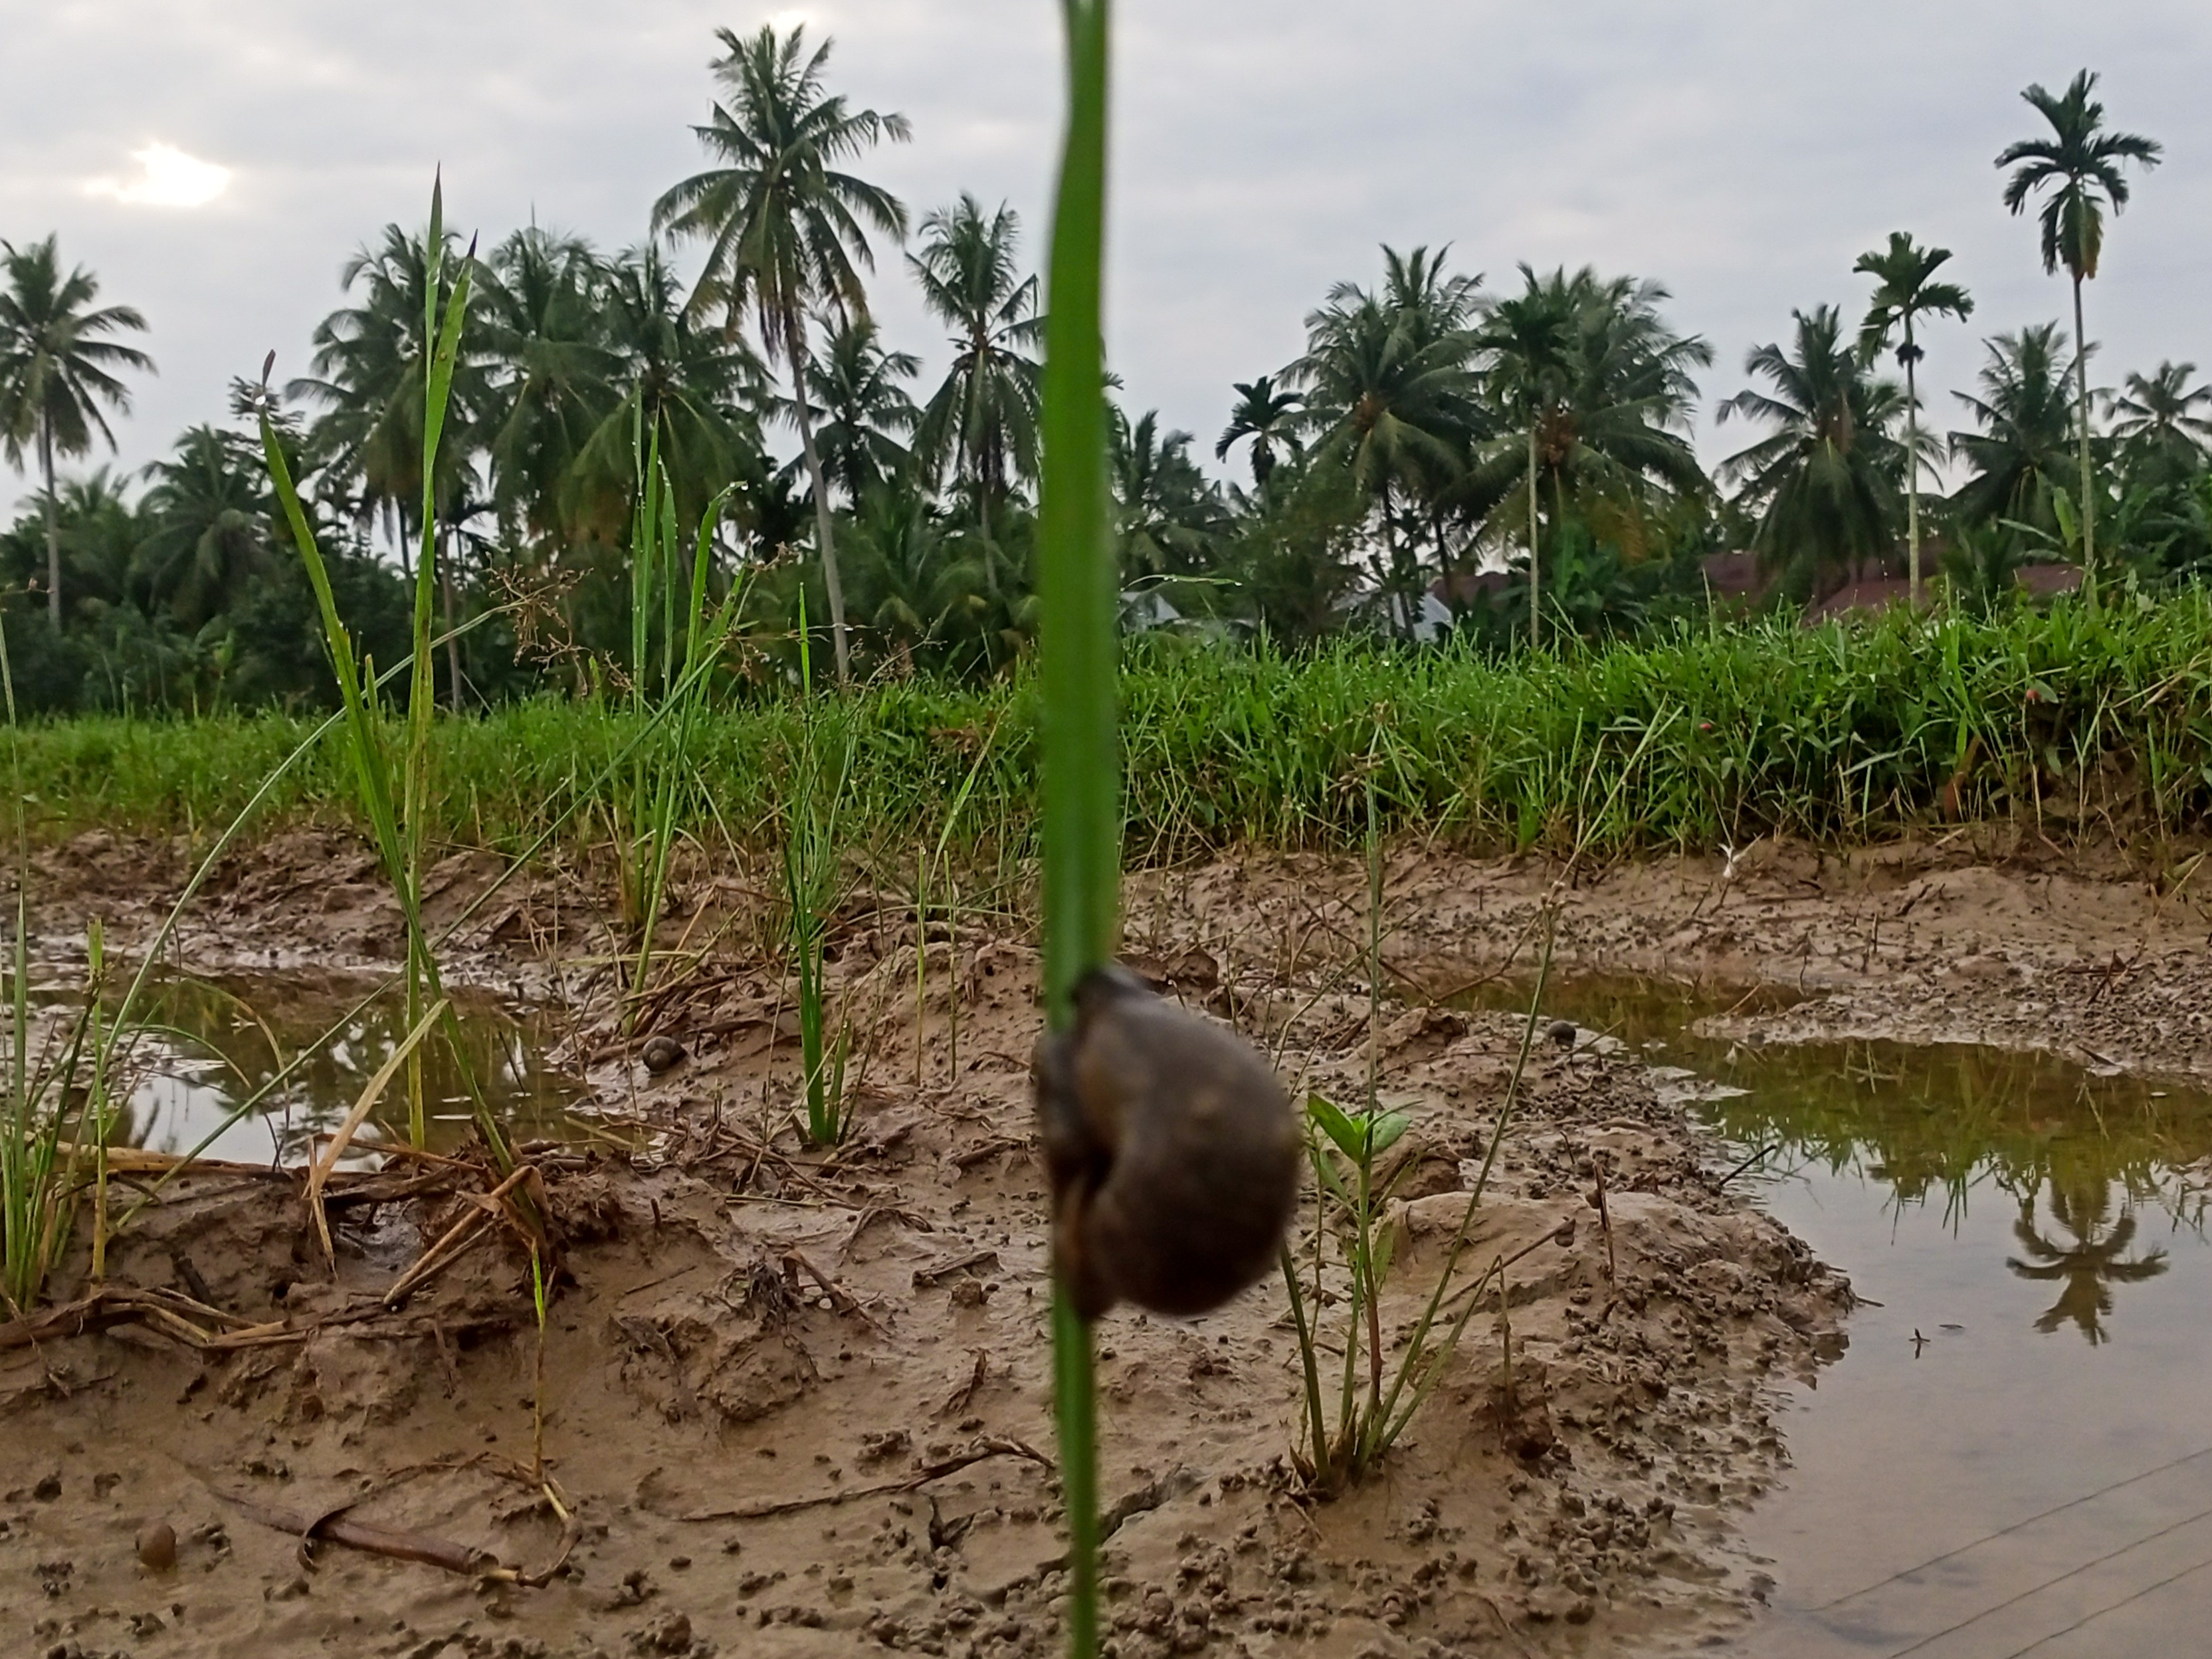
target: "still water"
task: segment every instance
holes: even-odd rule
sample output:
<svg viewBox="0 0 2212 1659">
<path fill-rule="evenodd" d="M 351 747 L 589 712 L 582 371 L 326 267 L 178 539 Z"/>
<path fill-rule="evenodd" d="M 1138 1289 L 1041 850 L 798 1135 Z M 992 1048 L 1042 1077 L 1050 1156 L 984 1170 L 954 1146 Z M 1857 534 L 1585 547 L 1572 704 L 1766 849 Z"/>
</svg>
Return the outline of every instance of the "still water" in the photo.
<svg viewBox="0 0 2212 1659">
<path fill-rule="evenodd" d="M 360 1007 L 369 987 L 357 980 L 301 974 L 161 979 L 143 994 L 133 1022 L 144 1027 L 128 1052 L 128 1096 L 115 1141 L 178 1155 L 202 1147 L 205 1157 L 246 1162 L 306 1162 L 312 1137 L 335 1129 L 408 1031 L 403 999 L 396 991 Z M 518 1139 L 558 1133 L 585 1095 L 580 1086 L 547 1066 L 542 1057 L 557 1034 L 540 1014 L 487 997 L 455 998 L 464 1046 L 479 1085 Z M 455 1148 L 470 1138 L 471 1102 L 460 1070 L 443 1043 L 422 1045 L 430 1150 Z M 404 1070 L 388 1086 L 349 1163 L 372 1157 L 368 1144 L 379 1137 L 404 1138 L 407 1118 Z M 42 999 L 76 1008 L 64 986 L 45 991 Z"/>
<path fill-rule="evenodd" d="M 2094 1076 L 2054 1057 L 1887 1042 L 1758 1046 L 1701 1034 L 1696 1022 L 1728 1003 L 1650 983 L 1596 982 L 1564 986 L 1546 1011 L 1621 1037 L 1654 1064 L 1685 1068 L 1707 1122 L 1754 1164 L 1744 1177 L 1771 1211 L 1850 1278 L 1867 1303 L 1850 1318 L 1846 1353 L 1791 1400 L 1782 1424 L 1794 1467 L 1780 1489 L 1741 1518 L 1744 1541 L 1773 1579 L 1769 1613 L 1728 1651 L 1754 1659 L 1917 1656 L 1917 1659 L 2125 1659 L 2125 1656 L 2212 1653 L 2212 1253 L 2204 1229 L 2212 1156 L 2212 1094 L 2186 1083 Z"/>
</svg>

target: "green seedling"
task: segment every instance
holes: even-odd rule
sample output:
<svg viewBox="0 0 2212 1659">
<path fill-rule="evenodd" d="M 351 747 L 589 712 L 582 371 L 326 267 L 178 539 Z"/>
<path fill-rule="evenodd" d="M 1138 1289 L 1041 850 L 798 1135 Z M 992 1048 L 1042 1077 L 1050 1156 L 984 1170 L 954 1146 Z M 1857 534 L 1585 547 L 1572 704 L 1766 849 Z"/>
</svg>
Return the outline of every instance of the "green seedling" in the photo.
<svg viewBox="0 0 2212 1659">
<path fill-rule="evenodd" d="M 1104 254 L 1110 0 L 1064 0 L 1069 110 L 1055 200 L 1049 265 L 1038 546 L 1039 674 L 1042 694 L 1042 800 L 1044 975 L 1048 1021 L 1056 1032 L 1072 1025 L 1073 988 L 1085 973 L 1110 955 L 1118 908 L 1122 818 L 1116 677 L 1117 581 L 1108 485 L 1108 427 L 1101 298 Z M 1097 1650 L 1097 1497 L 1095 1379 L 1091 1330 L 1055 1281 L 1051 1317 L 1061 1492 L 1068 1530 L 1068 1649 L 1076 1659 L 1092 1659 Z"/>
</svg>

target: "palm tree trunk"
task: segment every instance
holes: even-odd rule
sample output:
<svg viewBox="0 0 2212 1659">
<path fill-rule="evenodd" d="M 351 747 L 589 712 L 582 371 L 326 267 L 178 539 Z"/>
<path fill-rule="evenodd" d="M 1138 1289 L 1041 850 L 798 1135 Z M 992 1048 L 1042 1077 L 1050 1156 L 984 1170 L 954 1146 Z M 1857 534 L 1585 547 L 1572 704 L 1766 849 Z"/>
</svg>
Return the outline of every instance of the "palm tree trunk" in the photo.
<svg viewBox="0 0 2212 1659">
<path fill-rule="evenodd" d="M 1530 642 L 1533 650 L 1539 643 L 1540 629 L 1540 601 L 1539 582 L 1538 512 L 1538 435 L 1535 418 L 1533 413 L 1528 431 L 1528 457 L 1527 486 L 1528 503 L 1528 576 L 1530 593 Z"/>
<path fill-rule="evenodd" d="M 2095 509 L 2092 491 L 2089 397 L 2087 376 L 2087 353 L 2081 275 L 2071 272 L 2073 278 L 2073 296 L 2075 310 L 2081 480 L 2084 585 L 2094 604 L 2096 587 Z"/>
<path fill-rule="evenodd" d="M 63 597 L 51 420 L 41 414 L 40 428 L 40 454 L 45 494 L 43 505 L 48 563 L 50 622 L 57 636 L 63 627 Z"/>
<path fill-rule="evenodd" d="M 1905 363 L 1908 385 L 1908 576 L 1910 605 L 1917 610 L 1920 603 L 1922 581 L 1917 482 L 1919 461 L 1917 445 L 1916 359 L 1909 354 Z M 1905 331 L 1908 354 L 1912 343 L 1909 319 Z"/>
<path fill-rule="evenodd" d="M 1456 624 L 1460 615 L 1461 605 L 1455 588 L 1454 570 L 1442 513 L 1431 510 L 1432 532 L 1437 552 L 1440 579 L 1444 601 Z"/>
<path fill-rule="evenodd" d="M 457 714 L 461 709 L 463 680 L 458 637 L 455 629 L 455 602 L 450 564 L 441 540 L 438 554 L 448 671 L 450 707 Z"/>
<path fill-rule="evenodd" d="M 787 331 L 786 342 L 794 390 L 793 406 L 801 441 L 803 456 L 815 501 L 818 545 L 830 607 L 837 680 L 841 690 L 850 686 L 850 672 L 845 607 L 839 567 L 834 546 L 832 515 L 813 436 L 805 383 L 805 353 L 795 331 Z"/>
</svg>

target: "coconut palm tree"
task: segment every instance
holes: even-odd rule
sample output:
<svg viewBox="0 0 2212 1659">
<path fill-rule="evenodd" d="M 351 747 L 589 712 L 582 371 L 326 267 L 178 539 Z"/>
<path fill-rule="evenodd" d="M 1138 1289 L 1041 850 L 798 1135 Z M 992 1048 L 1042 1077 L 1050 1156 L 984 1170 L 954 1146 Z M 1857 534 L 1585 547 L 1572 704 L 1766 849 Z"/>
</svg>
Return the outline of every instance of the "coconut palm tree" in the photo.
<svg viewBox="0 0 2212 1659">
<path fill-rule="evenodd" d="M 2162 146 L 2148 137 L 2104 131 L 2104 106 L 2092 97 L 2099 76 L 2085 69 L 2078 72 L 2063 95 L 2054 95 L 2039 84 L 2032 84 L 2021 95 L 2051 125 L 2051 136 L 2019 141 L 2001 152 L 1995 165 L 2014 169 L 2002 194 L 2008 210 L 2018 216 L 2032 198 L 2043 197 L 2039 222 L 2041 254 L 2047 275 L 2064 265 L 2072 285 L 2085 581 L 2093 595 L 2095 573 L 2095 510 L 2090 448 L 2091 400 L 2087 381 L 2087 348 L 2083 318 L 2082 285 L 2100 270 L 2106 210 L 2117 217 L 2130 198 L 2123 165 L 2132 162 L 2148 170 L 2161 160 Z"/>
<path fill-rule="evenodd" d="M 1115 405 L 1109 407 L 1109 478 L 1115 513 L 1115 540 L 1122 579 L 1196 573 L 1206 568 L 1225 527 L 1225 515 L 1218 491 L 1188 456 L 1193 436 L 1182 430 L 1159 431 L 1157 412 L 1147 412 L 1133 422 Z"/>
<path fill-rule="evenodd" d="M 56 235 L 21 247 L 0 241 L 0 448 L 12 466 L 21 467 L 26 445 L 35 444 L 43 489 L 50 622 L 58 632 L 63 620 L 62 562 L 55 491 L 55 458 L 88 454 L 95 435 L 116 447 L 101 406 L 127 412 L 130 395 L 117 370 L 155 371 L 150 356 L 106 337 L 125 331 L 144 332 L 148 324 L 131 307 L 92 308 L 100 289 L 97 278 L 82 265 L 62 276 Z"/>
<path fill-rule="evenodd" d="M 929 314 L 952 330 L 953 358 L 943 383 L 923 409 L 916 436 L 916 450 L 936 476 L 950 475 L 973 493 L 985 541 L 991 538 L 990 508 L 1018 480 L 1033 476 L 1037 459 L 1041 367 L 1033 355 L 1043 337 L 1037 278 L 1021 274 L 1018 258 L 1018 217 L 1004 204 L 987 216 L 973 195 L 963 194 L 954 206 L 930 212 L 919 225 L 919 250 L 907 257 Z"/>
<path fill-rule="evenodd" d="M 320 403 L 326 411 L 313 424 L 311 446 L 331 485 L 349 492 L 356 516 L 366 524 L 381 516 L 399 547 L 403 568 L 411 571 L 410 546 L 421 511 L 425 363 L 425 301 L 430 268 L 425 239 L 388 223 L 376 244 L 359 248 L 341 271 L 341 286 L 349 294 L 360 284 L 361 300 L 327 316 L 313 334 L 312 375 L 288 384 L 286 397 Z M 480 429 L 485 386 L 481 345 L 465 332 L 453 378 L 447 430 L 462 435 Z M 465 438 L 456 437 L 440 444 L 435 501 L 441 523 L 475 464 L 474 450 Z M 446 232 L 447 250 L 441 260 L 440 313 L 442 316 L 460 262 Z"/>
<path fill-rule="evenodd" d="M 1275 446 L 1280 444 L 1295 456 L 1303 453 L 1297 422 L 1304 400 L 1297 393 L 1278 390 L 1273 375 L 1261 375 L 1253 381 L 1232 384 L 1238 399 L 1215 448 L 1216 460 L 1225 460 L 1230 449 L 1239 441 L 1250 437 L 1249 461 L 1255 487 L 1264 491 L 1277 463 Z"/>
<path fill-rule="evenodd" d="M 1767 561 L 1793 568 L 1801 576 L 1816 576 L 1822 568 L 1855 571 L 1893 546 L 1897 488 L 1904 473 L 1904 449 L 1893 433 L 1905 415 L 1903 388 L 1895 381 L 1875 379 L 1854 345 L 1846 343 L 1838 308 L 1826 305 L 1793 313 L 1796 336 L 1790 350 L 1772 343 L 1752 350 L 1745 370 L 1770 382 L 1771 393 L 1748 388 L 1717 406 L 1717 419 L 1738 416 L 1771 423 L 1777 431 L 1723 460 L 1717 472 L 1723 480 L 1741 483 L 1742 503 L 1760 513 L 1753 545 Z"/>
<path fill-rule="evenodd" d="M 2208 442 L 2212 442 L 2212 387 L 2191 384 L 2196 364 L 2166 361 L 2149 376 L 2129 374 L 2121 393 L 2107 395 L 2113 437 L 2141 463 L 2173 479 L 2186 479 L 2202 471 L 2206 464 Z"/>
<path fill-rule="evenodd" d="M 1547 288 L 1528 264 L 1521 265 L 1524 292 L 1491 302 L 1475 340 L 1487 363 L 1486 379 L 1494 406 L 1510 413 L 1525 430 L 1530 644 L 1540 643 L 1541 601 L 1538 517 L 1538 479 L 1543 430 L 1548 414 L 1564 401 L 1572 378 L 1577 319 L 1575 304 L 1562 287 Z"/>
<path fill-rule="evenodd" d="M 1501 521 L 1550 494 L 1556 535 L 1564 530 L 1571 503 L 1589 528 L 1627 552 L 1642 549 L 1656 509 L 1709 487 L 1688 435 L 1698 387 L 1693 371 L 1710 366 L 1712 349 L 1701 338 L 1674 332 L 1659 312 L 1669 292 L 1661 284 L 1625 277 L 1606 279 L 1586 266 L 1570 276 L 1562 268 L 1536 281 L 1520 299 L 1536 316 L 1571 318 L 1563 375 L 1556 377 L 1537 417 L 1537 488 L 1529 488 L 1522 433 L 1498 442 L 1455 494 L 1454 508 Z M 1517 357 L 1493 364 L 1503 380 L 1517 376 Z M 1511 400 L 1516 387 L 1500 384 L 1500 393 Z"/>
<path fill-rule="evenodd" d="M 71 613 L 76 617 L 121 605 L 149 607 L 139 546 L 144 537 L 144 522 L 135 505 L 126 497 L 122 482 L 109 467 L 99 465 L 76 477 L 57 479 L 55 514 Z M 42 579 L 48 558 L 43 511 L 38 521 L 22 520 L 0 533 L 0 584 L 27 587 Z"/>
<path fill-rule="evenodd" d="M 1878 283 L 1860 332 L 1861 351 L 1869 361 L 1900 334 L 1894 352 L 1906 376 L 1908 580 L 1911 602 L 1917 607 L 1921 596 L 1921 544 L 1918 491 L 1919 448 L 1917 364 L 1924 354 L 1917 343 L 1916 328 L 1920 318 L 1948 315 L 1963 321 L 1972 314 L 1972 299 L 1960 285 L 1933 280 L 1936 272 L 1952 257 L 1948 249 L 1918 247 L 1906 232 L 1892 232 L 1886 248 L 1863 253 L 1854 265 L 1855 272 L 1874 276 Z"/>
<path fill-rule="evenodd" d="M 944 525 L 921 491 L 872 487 L 858 503 L 851 525 L 855 544 L 855 596 L 897 672 L 911 673 L 918 655 L 943 648 L 973 630 L 988 609 L 982 595 L 986 580 L 979 558 L 961 557 L 945 535 Z"/>
<path fill-rule="evenodd" d="M 828 326 L 821 353 L 810 363 L 809 382 L 817 452 L 825 480 L 843 491 L 848 503 L 858 505 L 870 492 L 903 473 L 914 458 L 904 440 L 912 435 L 921 414 L 901 383 L 918 375 L 921 361 L 911 353 L 884 350 L 878 325 L 870 319 L 853 318 Z M 773 406 L 781 416 L 797 421 L 789 399 L 777 399 Z"/>
<path fill-rule="evenodd" d="M 1408 497 L 1434 497 L 1465 471 L 1470 439 L 1484 424 L 1474 362 L 1477 338 L 1469 326 L 1477 278 L 1443 277 L 1441 257 L 1418 247 L 1407 256 L 1385 247 L 1386 280 L 1379 294 L 1346 282 L 1332 290 L 1327 303 L 1307 316 L 1308 348 L 1279 377 L 1305 397 L 1299 429 L 1313 434 L 1310 474 L 1343 474 L 1379 521 L 1384 546 L 1381 585 L 1410 607 L 1419 572 L 1397 537 L 1398 507 Z"/>
<path fill-rule="evenodd" d="M 766 378 L 757 358 L 727 328 L 702 323 L 683 301 L 678 280 L 658 246 L 649 244 L 619 253 L 606 275 L 602 314 L 605 344 L 613 357 L 612 402 L 582 443 L 564 485 L 562 516 L 574 534 L 610 547 L 621 540 L 631 519 L 639 449 L 655 449 L 674 492 L 678 522 L 697 523 L 709 501 L 726 485 L 747 473 L 759 446 L 747 408 L 757 400 Z"/>
<path fill-rule="evenodd" d="M 471 308 L 489 369 L 482 418 L 493 501 L 501 518 L 544 540 L 562 534 L 561 489 L 580 452 L 616 395 L 612 384 L 620 360 L 606 338 L 606 267 L 586 242 L 532 226 L 510 235 L 493 250 L 477 283 Z"/>
<path fill-rule="evenodd" d="M 172 458 L 155 461 L 145 470 L 150 484 L 140 509 L 152 527 L 137 554 L 153 590 L 180 626 L 191 631 L 233 608 L 248 580 L 270 565 L 271 552 L 271 509 L 267 475 L 258 448 L 238 434 L 200 424 L 185 431 Z"/>
<path fill-rule="evenodd" d="M 1986 343 L 1988 357 L 1978 375 L 1979 394 L 1955 393 L 1980 430 L 1950 433 L 1949 451 L 1973 470 L 1952 500 L 1960 520 L 1972 526 L 2008 521 L 2053 534 L 2061 528 L 2054 501 L 2065 492 L 2073 402 L 2067 383 L 2073 369 L 2057 320 L 1992 337 Z"/>
<path fill-rule="evenodd" d="M 906 210 L 894 195 L 841 168 L 883 141 L 904 142 L 911 131 L 903 115 L 849 108 L 843 95 L 827 93 L 824 82 L 832 41 L 807 53 L 803 25 L 782 34 L 769 23 L 745 38 L 726 27 L 716 33 L 726 52 L 711 68 L 728 97 L 694 133 L 719 164 L 674 185 L 653 206 L 654 229 L 708 242 L 707 259 L 689 308 L 697 313 L 720 308 L 732 333 L 750 309 L 767 353 L 782 358 L 796 393 L 794 412 L 812 493 L 840 684 L 850 684 L 848 643 L 827 489 L 815 445 L 807 397 L 808 318 L 817 308 L 865 318 L 868 307 L 860 270 L 873 266 L 866 227 L 902 241 L 907 231 Z"/>
</svg>

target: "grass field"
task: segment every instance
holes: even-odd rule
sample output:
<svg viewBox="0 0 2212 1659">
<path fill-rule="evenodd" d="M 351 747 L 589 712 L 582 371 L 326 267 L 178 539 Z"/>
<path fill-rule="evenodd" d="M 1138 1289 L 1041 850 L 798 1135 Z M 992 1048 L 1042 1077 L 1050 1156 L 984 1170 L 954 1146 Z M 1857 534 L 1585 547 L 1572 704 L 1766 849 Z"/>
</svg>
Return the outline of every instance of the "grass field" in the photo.
<svg viewBox="0 0 2212 1659">
<path fill-rule="evenodd" d="M 1882 621 L 1808 629 L 1780 623 L 1684 631 L 1662 640 L 1495 662 L 1458 651 L 1395 651 L 1352 644 L 1299 657 L 1157 639 L 1133 649 L 1121 682 L 1130 862 L 1146 863 L 1231 845 L 1350 850 L 1366 832 L 1364 778 L 1371 764 L 1383 828 L 1481 851 L 1586 839 L 1602 851 L 1713 849 L 1774 831 L 1830 841 L 1874 839 L 1942 819 L 2033 819 L 2055 835 L 2076 824 L 2122 833 L 2188 832 L 2212 817 L 2212 597 L 2195 590 L 2155 603 L 2020 611 L 1996 620 Z M 902 680 L 859 691 L 845 839 L 855 856 L 908 863 L 918 839 L 937 842 L 965 784 L 951 845 L 969 861 L 1025 861 L 1036 850 L 1038 689 L 1033 674 L 979 686 Z M 21 759 L 37 835 L 51 842 L 90 827 L 153 834 L 214 834 L 311 728 L 300 719 L 270 716 L 189 722 L 86 718 L 27 728 Z M 632 714 L 549 699 L 434 723 L 433 838 L 517 850 L 592 787 L 635 729 Z M 692 831 L 711 845 L 772 852 L 807 729 L 798 700 L 749 691 L 724 697 L 692 729 L 679 763 L 696 772 Z M 256 829 L 359 820 L 343 750 L 330 741 L 276 789 Z M 605 835 L 606 813 L 571 814 L 559 833 L 572 845 Z"/>
</svg>

